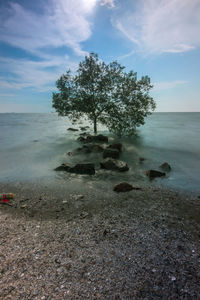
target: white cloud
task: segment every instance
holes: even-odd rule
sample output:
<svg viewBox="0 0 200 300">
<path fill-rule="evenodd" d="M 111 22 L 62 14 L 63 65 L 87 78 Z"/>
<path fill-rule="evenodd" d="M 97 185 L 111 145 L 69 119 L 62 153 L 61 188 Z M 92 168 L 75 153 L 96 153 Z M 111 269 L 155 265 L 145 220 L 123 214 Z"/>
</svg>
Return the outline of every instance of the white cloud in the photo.
<svg viewBox="0 0 200 300">
<path fill-rule="evenodd" d="M 175 88 L 181 85 L 187 84 L 188 82 L 189 81 L 180 80 L 176 80 L 174 81 L 169 81 L 161 82 L 157 82 L 153 83 L 154 86 L 153 91 L 155 91 L 166 90 Z"/>
<path fill-rule="evenodd" d="M 27 10 L 20 5 L 16 3 L 11 2 L 8 16 L 5 20 L 2 15 L 5 11 L 0 14 L 0 39 L 5 42 L 33 53 L 41 56 L 45 56 L 45 52 L 41 49 L 45 47 L 52 47 L 56 48 L 62 46 L 66 46 L 71 48 L 79 55 L 84 55 L 87 53 L 81 49 L 80 43 L 88 39 L 91 34 L 91 25 L 89 21 L 89 16 L 93 11 L 98 0 L 80 0 L 76 1 L 70 0 L 49 0 L 46 4 L 44 15 L 35 14 L 34 12 Z"/>
<path fill-rule="evenodd" d="M 68 57 L 62 57 L 58 58 L 52 58 L 51 60 L 39 61 L 34 61 L 23 59 L 0 59 L 1 68 L 6 70 L 10 72 L 10 76 L 8 80 L 3 79 L 5 78 L 0 78 L 0 85 L 1 89 L 18 90 L 29 87 L 34 88 L 35 90 L 43 92 L 48 91 L 52 91 L 55 87 L 55 82 L 59 77 L 63 73 L 69 68 L 72 70 L 77 67 L 76 63 L 71 62 Z"/>
<path fill-rule="evenodd" d="M 101 2 L 101 6 L 103 6 L 107 5 L 111 8 L 114 8 L 115 6 L 114 0 L 104 0 Z"/>
<path fill-rule="evenodd" d="M 199 32 L 200 24 L 200 0 L 143 0 L 138 0 L 125 12 L 112 19 L 113 23 L 119 30 L 123 34 L 132 42 L 137 45 L 138 49 L 146 53 L 155 54 L 160 54 L 165 52 L 174 53 L 185 52 L 194 49 L 200 45 L 200 36 Z"/>
</svg>

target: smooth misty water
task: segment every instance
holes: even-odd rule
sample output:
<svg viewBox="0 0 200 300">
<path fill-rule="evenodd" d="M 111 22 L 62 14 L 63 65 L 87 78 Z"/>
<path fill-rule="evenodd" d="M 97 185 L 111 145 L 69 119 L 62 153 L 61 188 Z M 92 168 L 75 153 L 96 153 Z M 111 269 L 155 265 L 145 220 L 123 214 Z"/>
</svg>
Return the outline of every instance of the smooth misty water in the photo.
<svg viewBox="0 0 200 300">
<path fill-rule="evenodd" d="M 125 148 L 121 157 L 121 159 L 126 161 L 130 167 L 129 171 L 125 173 L 119 173 L 111 172 L 99 169 L 99 164 L 102 154 L 88 154 L 69 157 L 66 153 L 80 146 L 76 140 L 80 132 L 72 132 L 65 130 L 71 125 L 66 118 L 59 117 L 55 114 L 0 114 L 0 182 L 25 181 L 31 181 L 55 184 L 62 184 L 66 182 L 72 185 L 80 184 L 87 184 L 99 187 L 104 185 L 104 182 L 112 184 L 122 181 L 127 181 L 131 183 L 137 183 L 148 182 L 144 171 L 150 168 L 158 169 L 159 165 L 166 161 L 172 166 L 172 170 L 166 178 L 161 179 L 154 181 L 160 184 L 171 187 L 197 193 L 200 192 L 200 123 L 200 113 L 155 113 L 146 120 L 146 124 L 138 129 L 138 136 L 133 138 L 125 138 L 121 140 Z M 54 168 L 64 162 L 72 163 L 83 162 L 95 162 L 97 170 L 95 176 L 79 176 L 71 174 L 54 172 Z M 143 157 L 146 159 L 143 164 L 139 163 L 139 157 Z M 101 128 L 101 133 L 108 134 L 105 129 Z M 109 135 L 111 141 L 116 141 L 113 136 Z M 76 128 L 84 125 L 78 124 Z"/>
</svg>

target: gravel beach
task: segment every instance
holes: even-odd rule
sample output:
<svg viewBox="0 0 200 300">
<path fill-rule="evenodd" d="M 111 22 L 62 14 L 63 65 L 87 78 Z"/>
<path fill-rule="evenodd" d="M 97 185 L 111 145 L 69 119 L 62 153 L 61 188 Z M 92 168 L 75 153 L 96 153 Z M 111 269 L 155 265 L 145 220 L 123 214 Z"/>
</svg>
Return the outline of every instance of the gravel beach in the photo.
<svg viewBox="0 0 200 300">
<path fill-rule="evenodd" d="M 69 193 L 66 187 L 62 190 L 53 188 L 22 183 L 8 184 L 0 184 L 1 191 L 13 192 L 15 196 L 10 205 L 0 204 L 0 299 L 4 300 L 9 299 L 113 299 L 200 299 L 200 197 L 196 195 L 183 195 L 178 192 L 157 187 L 140 186 L 142 190 L 135 190 L 125 193 L 116 193 L 112 191 L 112 186 L 108 187 L 111 192 L 102 191 L 93 189 L 75 193 Z"/>
</svg>

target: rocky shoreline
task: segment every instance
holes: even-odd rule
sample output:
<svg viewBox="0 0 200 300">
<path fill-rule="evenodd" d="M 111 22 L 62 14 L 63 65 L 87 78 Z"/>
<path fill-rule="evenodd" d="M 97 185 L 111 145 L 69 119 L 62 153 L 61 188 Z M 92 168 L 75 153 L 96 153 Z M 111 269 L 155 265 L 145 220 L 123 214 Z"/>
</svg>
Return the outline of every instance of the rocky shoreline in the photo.
<svg viewBox="0 0 200 300">
<path fill-rule="evenodd" d="M 152 186 L 141 186 L 126 193 L 109 193 L 93 189 L 74 192 L 69 194 L 67 185 L 62 189 L 49 186 L 21 183 L 0 184 L 1 190 L 12 192 L 16 195 L 11 206 L 0 204 L 0 213 L 1 228 L 0 237 L 0 299 L 168 299 L 198 299 L 200 292 L 199 252 L 200 248 L 200 198 L 194 195 L 186 196 L 174 191 Z"/>
</svg>

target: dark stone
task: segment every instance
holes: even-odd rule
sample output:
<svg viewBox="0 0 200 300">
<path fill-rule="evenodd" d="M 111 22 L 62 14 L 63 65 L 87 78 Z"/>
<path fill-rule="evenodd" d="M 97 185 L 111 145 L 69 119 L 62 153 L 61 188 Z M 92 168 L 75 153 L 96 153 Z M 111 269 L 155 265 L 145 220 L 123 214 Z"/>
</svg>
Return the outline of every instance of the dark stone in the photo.
<svg viewBox="0 0 200 300">
<path fill-rule="evenodd" d="M 109 149 L 115 149 L 119 151 L 120 153 L 122 150 L 122 144 L 120 143 L 115 143 L 117 144 L 112 144 L 107 147 Z"/>
<path fill-rule="evenodd" d="M 99 135 L 93 136 L 92 135 L 93 141 L 99 142 L 103 142 L 107 143 L 108 141 L 108 137 L 100 134 Z"/>
<path fill-rule="evenodd" d="M 124 162 L 119 160 L 116 160 L 111 158 L 107 158 L 102 162 L 100 164 L 101 168 L 109 170 L 112 170 L 121 172 L 128 171 L 129 169 L 128 165 Z"/>
<path fill-rule="evenodd" d="M 144 162 L 145 158 L 141 157 L 139 159 L 140 163 Z"/>
<path fill-rule="evenodd" d="M 62 164 L 62 165 L 54 169 L 56 171 L 70 171 L 68 170 L 72 167 L 66 164 Z"/>
<path fill-rule="evenodd" d="M 146 173 L 147 176 L 151 179 L 158 177 L 161 177 L 167 175 L 165 173 L 155 170 L 147 170 Z"/>
<path fill-rule="evenodd" d="M 130 191 L 134 189 L 133 186 L 125 182 L 124 182 L 122 183 L 121 183 L 115 186 L 113 190 L 118 193 L 121 192 L 126 192 Z"/>
<path fill-rule="evenodd" d="M 88 126 L 84 126 L 86 127 L 80 127 L 81 131 L 85 131 L 91 127 Z"/>
<path fill-rule="evenodd" d="M 108 157 L 116 159 L 119 158 L 119 151 L 116 149 L 105 149 L 103 152 L 103 158 L 107 158 Z"/>
<path fill-rule="evenodd" d="M 107 144 L 108 140 L 108 137 L 101 135 L 93 136 L 88 134 L 88 135 L 84 133 L 84 134 L 80 136 L 77 140 L 81 142 L 87 143 L 98 142 L 106 142 Z"/>
<path fill-rule="evenodd" d="M 77 129 L 73 128 L 69 128 L 66 130 L 71 131 L 80 131 Z"/>
<path fill-rule="evenodd" d="M 82 136 L 78 137 L 77 141 L 81 142 L 85 142 L 86 140 L 86 138 Z"/>
<path fill-rule="evenodd" d="M 171 166 L 166 162 L 161 165 L 160 164 L 160 168 L 164 171 L 167 172 L 171 171 Z"/>
<path fill-rule="evenodd" d="M 79 174 L 83 174 L 94 175 L 95 173 L 95 168 L 94 164 L 90 163 L 81 163 L 83 164 L 78 164 L 68 170 L 68 172 L 73 173 Z"/>
<path fill-rule="evenodd" d="M 91 150 L 95 152 L 103 152 L 104 150 L 104 149 L 101 145 L 97 144 L 93 144 L 95 145 L 91 145 Z"/>
</svg>

